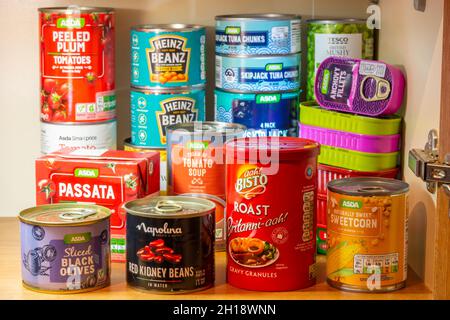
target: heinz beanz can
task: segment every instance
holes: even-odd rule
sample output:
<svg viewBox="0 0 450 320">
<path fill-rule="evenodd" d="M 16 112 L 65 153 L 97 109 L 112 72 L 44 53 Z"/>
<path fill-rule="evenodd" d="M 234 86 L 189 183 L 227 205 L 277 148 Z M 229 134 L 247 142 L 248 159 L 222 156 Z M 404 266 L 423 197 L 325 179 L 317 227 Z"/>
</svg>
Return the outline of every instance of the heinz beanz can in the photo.
<svg viewBox="0 0 450 320">
<path fill-rule="evenodd" d="M 41 83 L 41 120 L 48 122 L 96 122 L 114 119 L 116 115 L 115 74 L 115 18 L 114 9 L 108 8 L 82 7 L 39 8 Z"/>
<path fill-rule="evenodd" d="M 327 58 L 333 56 L 372 60 L 374 57 L 374 30 L 369 29 L 367 25 L 367 21 L 362 19 L 339 19 L 335 20 L 308 20 L 308 28 L 307 43 L 308 47 L 307 76 L 307 100 L 314 100 L 314 91 L 315 75 L 320 64 Z"/>
<path fill-rule="evenodd" d="M 205 28 L 201 26 L 180 24 L 164 24 L 160 25 L 144 25 L 133 27 L 131 31 L 131 85 L 137 87 L 155 88 L 156 87 L 185 87 L 197 85 L 204 85 L 206 81 L 205 60 Z"/>
<path fill-rule="evenodd" d="M 388 292 L 402 288 L 406 285 L 407 271 L 408 215 L 407 194 L 409 190 L 408 184 L 398 180 L 375 177 L 351 178 L 335 180 L 328 183 L 327 241 L 328 245 L 326 270 L 327 274 L 327 281 L 331 286 L 343 290 L 362 292 Z"/>
<path fill-rule="evenodd" d="M 316 278 L 315 268 L 316 262 L 316 241 L 315 237 L 316 225 L 315 213 L 317 194 L 317 158 L 320 146 L 314 141 L 291 137 L 272 138 L 259 137 L 232 140 L 226 144 L 227 155 L 226 182 L 227 196 L 227 279 L 231 285 L 243 289 L 259 291 L 285 291 L 302 289 L 314 285 Z"/>
<path fill-rule="evenodd" d="M 300 54 L 292 54 L 290 55 L 256 56 L 226 56 L 216 55 L 216 88 L 234 92 L 265 92 L 298 90 L 300 87 Z"/>
<path fill-rule="evenodd" d="M 127 249 L 126 278 L 129 285 L 135 288 L 153 291 L 160 293 L 179 293 L 203 290 L 213 286 L 215 278 L 214 253 L 214 243 L 215 205 L 211 201 L 189 197 L 179 197 L 159 196 L 132 201 L 125 204 L 125 208 L 127 212 Z"/>
<path fill-rule="evenodd" d="M 114 150 L 116 149 L 116 142 L 117 128 L 116 120 L 110 120 L 110 121 L 95 123 L 53 123 L 41 122 L 41 153 L 46 154 L 60 150 L 64 148 L 70 148 L 74 150 L 97 150 L 101 149 Z"/>
<path fill-rule="evenodd" d="M 297 136 L 297 131 L 298 105 L 299 95 L 299 91 L 281 93 L 277 92 L 257 93 L 236 93 L 223 91 L 217 89 L 215 92 L 215 120 L 221 122 L 238 123 L 246 126 L 247 130 L 244 136 Z"/>
<path fill-rule="evenodd" d="M 196 197 L 200 196 L 216 203 L 216 249 L 223 250 L 225 246 L 225 231 L 226 227 L 225 222 L 224 202 L 225 196 L 225 152 L 224 145 L 226 141 L 243 135 L 246 126 L 237 124 L 214 122 L 195 122 L 190 123 L 175 125 L 168 128 L 168 142 L 167 146 L 168 154 L 169 184 L 169 193 L 176 195 L 191 195 Z"/>
<path fill-rule="evenodd" d="M 216 53 L 228 55 L 260 55 L 283 54 L 299 53 L 301 50 L 301 17 L 296 15 L 286 14 L 238 14 L 234 15 L 226 15 L 216 16 L 216 31 L 215 35 Z"/>
<path fill-rule="evenodd" d="M 203 87 L 197 88 L 191 88 L 191 90 L 180 89 L 158 90 L 140 90 L 133 87 L 131 91 L 131 141 L 135 146 L 154 147 L 158 148 L 166 146 L 166 127 L 174 124 L 185 123 L 196 121 L 203 121 L 205 118 L 205 92 Z"/>
<path fill-rule="evenodd" d="M 160 156 L 160 194 L 165 195 L 167 192 L 167 153 L 166 148 L 149 148 L 137 146 L 131 143 L 131 138 L 127 138 L 124 142 L 124 151 L 141 152 L 158 152 Z"/>
<path fill-rule="evenodd" d="M 104 207 L 88 204 L 60 204 L 44 205 L 24 210 L 19 214 L 21 234 L 21 255 L 23 284 L 26 288 L 36 291 L 47 293 L 79 293 L 98 289 L 110 285 L 110 224 L 109 220 L 110 210 Z"/>
</svg>

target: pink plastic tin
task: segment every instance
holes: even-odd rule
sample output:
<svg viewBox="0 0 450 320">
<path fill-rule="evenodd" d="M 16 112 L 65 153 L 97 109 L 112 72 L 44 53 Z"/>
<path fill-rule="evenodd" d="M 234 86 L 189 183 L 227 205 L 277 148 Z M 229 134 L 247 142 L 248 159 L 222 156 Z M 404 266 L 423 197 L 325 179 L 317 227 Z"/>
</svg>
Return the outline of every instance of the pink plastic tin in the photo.
<svg viewBox="0 0 450 320">
<path fill-rule="evenodd" d="M 318 127 L 299 124 L 299 131 L 300 137 L 316 141 L 322 145 L 326 145 L 346 149 L 362 152 L 375 153 L 390 153 L 400 150 L 400 134 L 381 136 L 383 135 L 366 135 L 334 130 Z"/>
</svg>

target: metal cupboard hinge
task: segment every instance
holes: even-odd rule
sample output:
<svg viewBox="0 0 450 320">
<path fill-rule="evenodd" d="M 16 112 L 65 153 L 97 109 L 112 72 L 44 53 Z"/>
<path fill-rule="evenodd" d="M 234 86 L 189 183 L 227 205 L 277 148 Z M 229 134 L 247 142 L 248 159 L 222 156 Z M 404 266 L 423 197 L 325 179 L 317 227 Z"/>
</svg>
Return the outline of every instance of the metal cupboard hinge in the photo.
<svg viewBox="0 0 450 320">
<path fill-rule="evenodd" d="M 415 10 L 423 12 L 426 10 L 426 0 L 414 0 L 414 6 Z"/>
<path fill-rule="evenodd" d="M 427 188 L 430 193 L 435 193 L 439 184 L 450 185 L 450 154 L 447 155 L 445 159 L 445 163 L 440 163 L 438 155 L 438 135 L 436 130 L 431 130 L 428 137 L 428 141 L 424 149 L 413 149 L 409 151 L 408 166 L 414 172 L 416 176 L 420 178 L 427 183 Z M 443 190 L 449 191 L 450 196 L 450 186 L 445 186 Z"/>
</svg>

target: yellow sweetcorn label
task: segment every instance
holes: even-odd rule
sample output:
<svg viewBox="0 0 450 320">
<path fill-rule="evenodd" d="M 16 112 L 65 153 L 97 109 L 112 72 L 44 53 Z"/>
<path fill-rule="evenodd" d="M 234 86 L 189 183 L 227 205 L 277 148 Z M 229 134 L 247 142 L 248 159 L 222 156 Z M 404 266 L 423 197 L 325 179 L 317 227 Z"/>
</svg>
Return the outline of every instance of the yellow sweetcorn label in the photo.
<svg viewBox="0 0 450 320">
<path fill-rule="evenodd" d="M 402 284 L 406 280 L 407 274 L 407 195 L 362 197 L 343 195 L 329 191 L 328 198 L 327 226 L 328 226 L 327 278 L 333 285 L 344 288 L 365 291 L 381 290 Z"/>
</svg>

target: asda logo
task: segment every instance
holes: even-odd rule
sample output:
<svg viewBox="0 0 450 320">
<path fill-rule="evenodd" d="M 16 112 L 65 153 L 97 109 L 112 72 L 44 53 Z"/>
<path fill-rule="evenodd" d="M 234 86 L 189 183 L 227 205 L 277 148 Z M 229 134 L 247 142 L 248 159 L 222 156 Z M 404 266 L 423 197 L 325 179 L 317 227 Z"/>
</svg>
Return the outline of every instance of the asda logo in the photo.
<svg viewBox="0 0 450 320">
<path fill-rule="evenodd" d="M 92 237 L 90 232 L 86 232 L 88 233 L 69 234 L 65 235 L 64 238 L 64 243 L 67 244 L 76 244 L 85 243 L 90 241 Z"/>
<path fill-rule="evenodd" d="M 241 31 L 240 27 L 234 27 L 230 26 L 232 27 L 226 27 L 225 30 L 225 34 L 227 34 L 236 35 L 241 33 Z"/>
<path fill-rule="evenodd" d="M 282 63 L 279 63 L 275 64 L 267 64 L 265 68 L 266 71 L 281 71 L 283 69 L 283 65 Z"/>
<path fill-rule="evenodd" d="M 256 103 L 259 104 L 275 103 L 279 103 L 281 99 L 281 95 L 279 94 L 258 94 L 256 97 Z"/>
<path fill-rule="evenodd" d="M 86 178 L 97 178 L 99 175 L 99 170 L 94 168 L 76 168 L 74 174 L 75 177 Z"/>
<path fill-rule="evenodd" d="M 205 142 L 197 141 L 192 141 L 187 143 L 187 149 L 202 150 L 206 150 L 208 148 L 209 144 L 208 142 L 204 141 Z"/>
<path fill-rule="evenodd" d="M 321 86 L 321 93 L 323 94 L 327 94 L 328 92 L 329 83 L 330 77 L 330 72 L 327 68 L 326 70 L 324 70 L 323 78 Z"/>
<path fill-rule="evenodd" d="M 85 25 L 85 18 L 78 18 L 71 17 L 67 18 L 59 18 L 57 21 L 57 28 L 83 28 Z"/>
<path fill-rule="evenodd" d="M 362 201 L 344 200 L 346 199 L 342 200 L 341 201 L 340 206 L 341 208 L 354 209 L 360 209 L 364 206 L 363 205 Z"/>
</svg>

